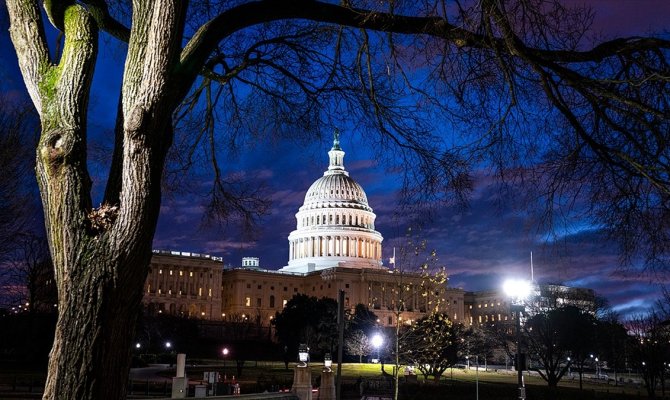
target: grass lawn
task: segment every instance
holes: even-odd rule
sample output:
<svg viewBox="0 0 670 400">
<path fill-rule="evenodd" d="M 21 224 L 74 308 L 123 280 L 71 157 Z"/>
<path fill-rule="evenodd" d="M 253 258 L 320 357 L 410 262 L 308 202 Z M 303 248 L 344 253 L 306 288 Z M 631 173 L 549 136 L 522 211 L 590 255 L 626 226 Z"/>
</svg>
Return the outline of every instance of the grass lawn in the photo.
<svg viewBox="0 0 670 400">
<path fill-rule="evenodd" d="M 402 375 L 400 389 L 401 399 L 475 399 L 478 386 L 480 399 L 517 399 L 517 376 L 515 371 L 485 371 L 481 367 L 479 371 L 454 368 L 446 371 L 441 380 L 437 383 L 432 379 L 424 380 L 423 376 L 419 374 L 416 384 L 404 383 Z M 645 388 L 632 385 L 616 386 L 584 379 L 583 389 L 579 390 L 579 378 L 562 380 L 556 393 L 552 393 L 545 382 L 536 374 L 524 374 L 528 400 L 539 399 L 574 400 L 585 399 L 638 399 L 647 397 Z M 280 362 L 247 362 L 242 372 L 242 376 L 236 378 L 246 393 L 254 390 L 262 383 L 290 386 L 293 378 L 293 362 L 286 371 L 284 364 Z M 356 383 L 359 377 L 365 380 L 383 380 L 381 364 L 368 364 L 346 363 L 342 369 L 343 382 L 348 398 L 361 398 L 357 395 Z M 230 361 L 224 370 L 222 363 L 210 364 L 203 360 L 198 366 L 187 367 L 187 373 L 192 380 L 202 379 L 203 371 L 217 371 L 226 375 L 228 379 L 237 374 L 235 367 Z M 322 365 L 318 363 L 311 364 L 313 382 L 317 380 L 321 373 Z M 387 364 L 383 367 L 387 374 L 391 374 L 394 366 Z M 659 390 L 658 398 L 661 398 Z"/>
</svg>

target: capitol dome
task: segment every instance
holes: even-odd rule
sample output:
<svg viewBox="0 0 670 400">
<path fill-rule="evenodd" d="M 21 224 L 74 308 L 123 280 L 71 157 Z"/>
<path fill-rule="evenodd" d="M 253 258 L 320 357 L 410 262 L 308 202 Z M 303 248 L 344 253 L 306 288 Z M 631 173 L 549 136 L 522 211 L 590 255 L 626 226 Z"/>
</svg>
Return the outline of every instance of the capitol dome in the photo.
<svg viewBox="0 0 670 400">
<path fill-rule="evenodd" d="M 368 203 L 366 194 L 361 186 L 349 176 L 343 165 L 344 151 L 340 148 L 339 135 L 336 130 L 333 146 L 329 152 L 329 166 L 321 178 L 317 179 L 306 192 L 304 202 L 296 215 L 297 227 L 288 237 L 290 247 L 288 265 L 280 270 L 286 272 L 310 272 L 339 266 L 354 268 L 381 268 L 381 243 L 383 239 L 380 233 L 375 230 L 374 223 L 376 217 Z"/>
</svg>

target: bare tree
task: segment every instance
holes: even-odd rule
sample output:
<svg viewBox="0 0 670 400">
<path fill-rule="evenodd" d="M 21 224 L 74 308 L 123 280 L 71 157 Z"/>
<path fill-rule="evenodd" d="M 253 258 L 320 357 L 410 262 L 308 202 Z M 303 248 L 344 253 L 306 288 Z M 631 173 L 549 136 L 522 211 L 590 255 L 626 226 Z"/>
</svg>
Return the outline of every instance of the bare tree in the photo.
<svg viewBox="0 0 670 400">
<path fill-rule="evenodd" d="M 21 236 L 30 230 L 30 218 L 35 211 L 31 204 L 37 205 L 31 198 L 31 184 L 35 185 L 30 170 L 33 165 L 31 153 L 31 149 L 34 145 L 30 133 L 31 126 L 35 121 L 35 115 L 27 105 L 22 107 L 13 104 L 3 96 L 0 100 L 0 168 L 2 175 L 0 182 L 0 242 L 0 263 L 8 261 L 18 246 Z"/>
<path fill-rule="evenodd" d="M 13 296 L 15 303 L 25 307 L 30 313 L 41 312 L 54 312 L 57 300 L 56 287 L 53 274 L 53 267 L 45 238 L 28 233 L 17 238 L 17 247 L 13 253 L 12 261 L 8 265 L 9 280 L 15 289 Z"/>
<path fill-rule="evenodd" d="M 366 333 L 359 329 L 355 329 L 357 330 L 350 331 L 345 339 L 345 343 L 344 344 L 347 354 L 358 356 L 360 364 L 362 361 L 362 357 L 371 354 L 372 348 L 370 342 Z"/>
<path fill-rule="evenodd" d="M 542 169 L 552 177 L 546 194 L 552 204 L 566 200 L 574 183 L 588 182 L 593 216 L 623 234 L 623 250 L 642 250 L 654 261 L 667 250 L 668 151 L 667 54 L 670 42 L 660 38 L 623 38 L 598 42 L 585 38 L 589 12 L 562 8 L 559 1 L 481 1 L 468 8 L 441 3 L 349 2 L 334 4 L 309 0 L 201 3 L 183 1 L 133 2 L 132 9 L 114 9 L 103 1 L 42 2 L 47 20 L 63 34 L 59 47 L 50 52 L 38 1 L 6 0 L 11 36 L 26 87 L 41 120 L 36 168 L 59 296 L 59 315 L 44 398 L 124 399 L 130 357 L 132 332 L 138 314 L 161 198 L 161 182 L 171 144 L 188 160 L 192 148 L 203 146 L 212 162 L 215 177 L 210 208 L 215 214 L 254 219 L 255 197 L 225 179 L 215 140 L 207 140 L 217 121 L 226 127 L 223 136 L 235 144 L 243 134 L 271 133 L 280 139 L 292 129 L 305 128 L 311 133 L 346 117 L 360 121 L 360 127 L 380 149 L 395 145 L 390 155 L 405 165 L 406 194 L 444 193 L 458 200 L 470 184 L 468 165 L 478 165 L 484 156 L 514 161 L 501 166 L 500 173 L 525 166 L 521 160 L 546 160 Z M 87 160 L 88 108 L 101 31 L 127 44 L 111 165 L 101 206 L 93 207 Z M 450 141 L 431 130 L 430 117 L 443 114 L 454 121 L 465 117 L 481 140 Z M 175 137 L 174 122 L 187 122 L 186 113 L 204 103 L 205 112 L 203 135 L 192 138 Z M 528 120 L 558 128 L 531 136 Z M 472 143 L 467 152 L 452 143 Z M 546 152 L 537 152 L 539 143 L 551 145 Z M 517 157 L 525 149 L 531 157 Z"/>
<path fill-rule="evenodd" d="M 660 314 L 654 311 L 650 311 L 647 315 L 639 315 L 627 322 L 627 327 L 629 334 L 633 335 L 632 348 L 632 359 L 635 365 L 641 372 L 649 398 L 655 398 L 657 390 L 660 386 L 665 396 L 665 370 L 667 367 L 667 356 L 670 355 L 670 325 L 667 320 L 664 320 Z"/>
</svg>

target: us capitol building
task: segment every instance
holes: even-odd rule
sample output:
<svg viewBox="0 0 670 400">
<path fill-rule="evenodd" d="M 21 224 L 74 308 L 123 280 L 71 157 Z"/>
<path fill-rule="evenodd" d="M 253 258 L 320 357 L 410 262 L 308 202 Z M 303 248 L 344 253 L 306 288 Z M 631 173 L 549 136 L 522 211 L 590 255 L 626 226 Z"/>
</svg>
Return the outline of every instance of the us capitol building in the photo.
<svg viewBox="0 0 670 400">
<path fill-rule="evenodd" d="M 382 236 L 375 228 L 375 214 L 369 204 L 364 190 L 344 168 L 344 152 L 340 146 L 337 130 L 329 156 L 328 170 L 308 188 L 303 204 L 296 214 L 296 229 L 289 234 L 288 264 L 279 270 L 262 269 L 258 258 L 245 256 L 240 267 L 225 269 L 222 258 L 202 254 L 166 251 L 154 251 L 145 287 L 143 301 L 149 313 L 167 313 L 186 317 L 225 321 L 252 320 L 267 326 L 276 312 L 280 312 L 289 300 L 297 294 L 337 299 L 339 290 L 345 291 L 345 307 L 351 310 L 358 304 L 366 305 L 376 314 L 381 325 L 394 325 L 398 322 L 409 323 L 436 309 L 447 314 L 454 321 L 469 325 L 510 319 L 509 307 L 504 295 L 498 291 L 473 293 L 428 281 L 419 274 L 403 272 L 384 266 L 382 262 Z"/>
</svg>

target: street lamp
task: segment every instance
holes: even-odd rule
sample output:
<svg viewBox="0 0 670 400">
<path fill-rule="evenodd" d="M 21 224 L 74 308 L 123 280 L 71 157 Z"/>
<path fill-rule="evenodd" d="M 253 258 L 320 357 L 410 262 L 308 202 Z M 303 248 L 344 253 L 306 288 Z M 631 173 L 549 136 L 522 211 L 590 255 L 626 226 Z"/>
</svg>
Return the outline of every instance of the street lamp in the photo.
<svg viewBox="0 0 670 400">
<path fill-rule="evenodd" d="M 525 361 L 520 349 L 521 337 L 521 326 L 520 321 L 521 315 L 524 311 L 523 301 L 530 295 L 530 286 L 528 282 L 523 280 L 506 280 L 503 285 L 503 289 L 507 296 L 511 298 L 510 310 L 514 315 L 516 312 L 516 360 L 518 387 L 518 400 L 525 400 L 525 390 L 523 378 L 523 371 L 524 367 L 522 361 Z"/>
<path fill-rule="evenodd" d="M 384 340 L 382 335 L 378 333 L 375 333 L 371 339 L 371 343 L 373 347 L 377 350 L 377 359 L 380 360 L 380 349 L 382 345 Z"/>
<path fill-rule="evenodd" d="M 594 359 L 596 370 L 596 379 L 600 379 L 600 373 L 599 362 L 599 358 L 596 356 Z M 593 358 L 593 355 L 590 356 Z"/>
<path fill-rule="evenodd" d="M 225 347 L 222 349 L 223 361 L 223 367 L 225 371 L 226 363 L 226 358 L 228 355 L 230 351 L 229 350 L 227 347 Z"/>
<path fill-rule="evenodd" d="M 567 363 L 568 371 L 568 376 L 571 378 L 572 377 L 571 372 L 571 357 L 567 357 L 568 365 Z"/>
<path fill-rule="evenodd" d="M 329 372 L 333 371 L 332 370 L 331 368 L 332 366 L 332 360 L 331 355 L 330 353 L 326 353 L 324 356 L 324 371 Z"/>
<path fill-rule="evenodd" d="M 309 349 L 307 345 L 305 344 L 301 344 L 299 345 L 298 354 L 298 359 L 301 364 L 297 365 L 300 367 L 307 367 L 307 364 L 309 360 Z"/>
<path fill-rule="evenodd" d="M 170 341 L 166 341 L 168 342 L 165 342 L 165 345 L 166 351 L 170 351 L 170 350 L 172 346 L 171 342 Z"/>
</svg>

